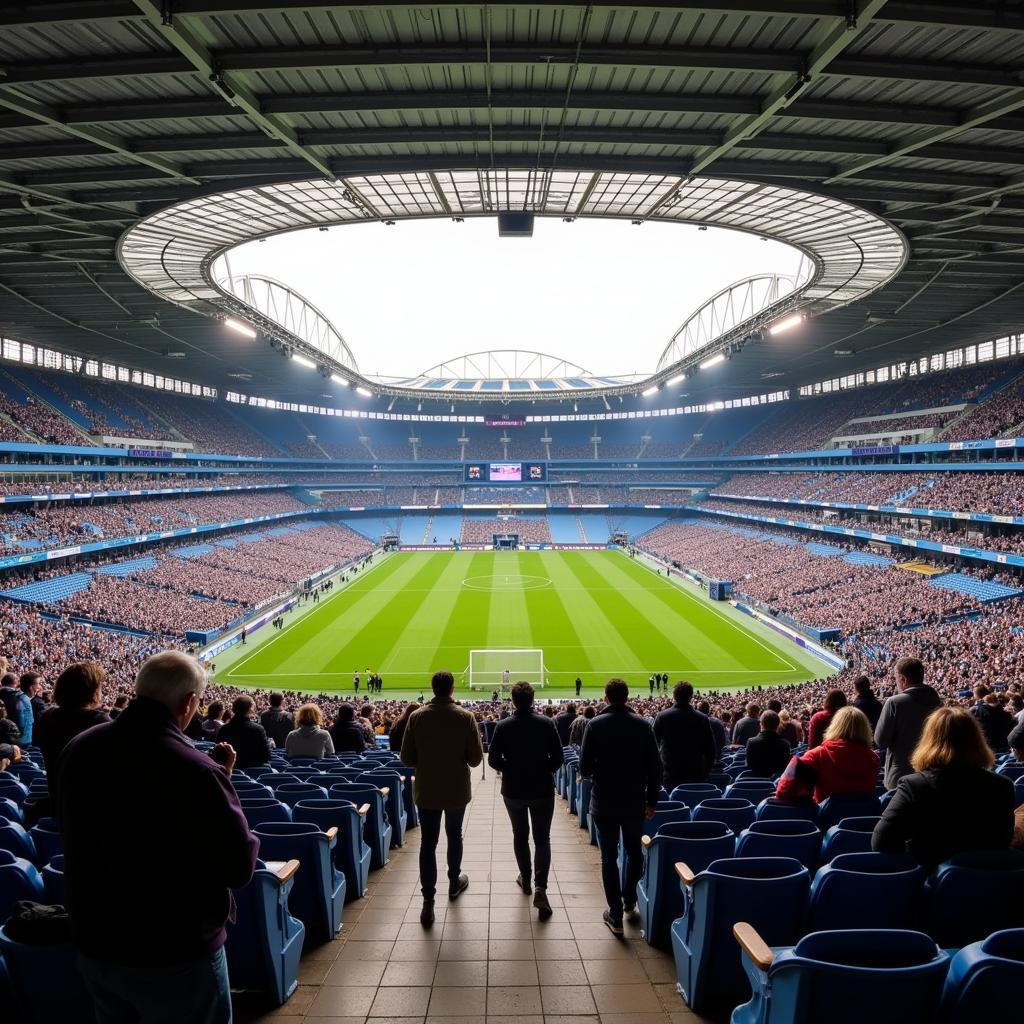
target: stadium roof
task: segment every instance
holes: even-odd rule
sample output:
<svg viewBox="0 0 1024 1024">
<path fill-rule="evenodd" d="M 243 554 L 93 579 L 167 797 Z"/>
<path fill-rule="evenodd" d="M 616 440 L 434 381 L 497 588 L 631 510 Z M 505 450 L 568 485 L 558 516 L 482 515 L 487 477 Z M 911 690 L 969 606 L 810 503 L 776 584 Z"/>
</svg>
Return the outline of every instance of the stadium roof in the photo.
<svg viewBox="0 0 1024 1024">
<path fill-rule="evenodd" d="M 909 261 L 889 283 L 785 336 L 785 345 L 752 345 L 736 355 L 709 399 L 743 394 L 797 385 L 1015 331 L 1024 319 L 1024 94 L 1024 4 L 803 0 L 682 5 L 609 3 L 447 6 L 124 0 L 39 1 L 0 7 L 0 334 L 226 388 L 243 357 L 249 393 L 302 401 L 310 378 L 266 346 L 243 346 L 207 317 L 157 298 L 122 271 L 115 255 L 123 231 L 172 204 L 285 182 L 319 182 L 415 174 L 420 181 L 474 171 L 530 170 L 539 184 L 582 171 L 597 183 L 617 174 L 674 180 L 751 182 L 847 202 L 898 227 L 909 243 Z M 710 385 L 697 378 L 688 385 L 693 401 Z"/>
</svg>

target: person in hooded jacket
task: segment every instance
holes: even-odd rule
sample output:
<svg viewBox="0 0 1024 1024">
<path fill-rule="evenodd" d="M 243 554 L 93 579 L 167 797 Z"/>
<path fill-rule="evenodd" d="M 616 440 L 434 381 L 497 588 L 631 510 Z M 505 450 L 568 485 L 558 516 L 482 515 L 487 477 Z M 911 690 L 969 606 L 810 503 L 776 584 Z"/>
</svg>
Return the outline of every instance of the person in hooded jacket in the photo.
<svg viewBox="0 0 1024 1024">
<path fill-rule="evenodd" d="M 902 777 L 913 772 L 911 758 L 929 715 L 943 703 L 935 689 L 924 683 L 924 666 L 917 658 L 904 657 L 895 662 L 894 671 L 899 692 L 885 701 L 874 734 L 875 746 L 886 751 L 884 780 L 887 791 L 895 789 Z"/>
</svg>

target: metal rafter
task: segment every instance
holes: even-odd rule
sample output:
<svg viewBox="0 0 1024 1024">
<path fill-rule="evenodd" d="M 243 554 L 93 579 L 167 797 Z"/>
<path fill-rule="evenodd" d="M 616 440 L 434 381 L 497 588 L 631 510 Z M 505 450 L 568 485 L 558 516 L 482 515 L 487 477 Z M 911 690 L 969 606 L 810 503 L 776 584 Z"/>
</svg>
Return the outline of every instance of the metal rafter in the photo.
<svg viewBox="0 0 1024 1024">
<path fill-rule="evenodd" d="M 218 68 L 211 52 L 190 30 L 171 15 L 165 15 L 164 5 L 148 0 L 134 0 L 135 5 L 160 32 L 173 48 L 186 58 L 189 62 L 229 104 L 240 110 L 263 132 L 281 142 L 288 150 L 327 177 L 331 173 L 326 163 L 300 144 L 294 130 L 279 119 L 264 113 L 259 101 L 237 77 Z"/>
<path fill-rule="evenodd" d="M 761 104 L 758 113 L 741 118 L 726 134 L 723 142 L 700 153 L 689 169 L 692 175 L 703 173 L 710 165 L 736 147 L 741 141 L 753 138 L 777 115 L 801 96 L 829 64 L 864 32 L 873 17 L 885 4 L 886 0 L 864 0 L 855 13 L 843 17 L 839 24 L 824 29 L 822 37 L 806 59 L 804 67 L 794 75 L 788 75 Z"/>
</svg>

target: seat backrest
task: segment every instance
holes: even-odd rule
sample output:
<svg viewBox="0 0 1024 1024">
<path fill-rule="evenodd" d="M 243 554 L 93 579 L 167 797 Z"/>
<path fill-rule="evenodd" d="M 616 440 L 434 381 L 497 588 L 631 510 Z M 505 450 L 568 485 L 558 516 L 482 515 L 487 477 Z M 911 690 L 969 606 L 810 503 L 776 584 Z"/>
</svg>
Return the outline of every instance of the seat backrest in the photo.
<svg viewBox="0 0 1024 1024">
<path fill-rule="evenodd" d="M 977 851 L 958 854 L 939 866 L 928 880 L 926 888 L 928 929 L 939 944 L 946 948 L 966 945 L 983 939 L 994 932 L 1015 927 L 1024 919 L 1024 852 L 1014 849 L 1005 850 Z"/>
<path fill-rule="evenodd" d="M 975 1024 L 982 1021 L 997 1021 L 1006 1015 L 1008 993 L 1020 993 L 1024 988 L 1024 927 L 1000 931 L 979 942 L 971 944 L 958 951 L 952 960 L 944 987 L 940 1017 L 942 1024 Z"/>
<path fill-rule="evenodd" d="M 861 816 L 842 819 L 838 824 L 832 826 L 826 831 L 822 849 L 822 862 L 829 862 L 838 855 L 870 852 L 873 832 L 876 824 L 880 820 L 880 816 Z"/>
<path fill-rule="evenodd" d="M 0 923 L 6 921 L 12 911 L 14 903 L 20 900 L 41 901 L 45 899 L 44 881 L 36 866 L 26 859 L 18 856 L 8 850 L 0 850 Z"/>
<path fill-rule="evenodd" d="M 831 796 L 822 801 L 818 809 L 818 824 L 824 831 L 844 818 L 877 815 L 881 814 L 881 804 L 878 796 L 874 792 L 862 794 L 840 794 Z"/>
<path fill-rule="evenodd" d="M 728 826 L 737 833 L 750 824 L 755 818 L 756 810 L 753 804 L 746 799 L 722 797 L 704 800 L 694 808 L 691 817 L 695 820 L 703 820 L 720 821 Z"/>
<path fill-rule="evenodd" d="M 839 855 L 819 869 L 811 885 L 808 918 L 808 931 L 848 929 L 905 929 L 917 925 L 923 891 L 924 872 L 912 857 L 905 855 L 867 852 Z"/>
<path fill-rule="evenodd" d="M 648 865 L 663 867 L 668 874 L 674 874 L 674 864 L 683 861 L 695 872 L 701 872 L 713 861 L 733 855 L 734 833 L 724 824 L 714 821 L 677 821 L 663 824 L 652 839 L 648 852 Z"/>
<path fill-rule="evenodd" d="M 292 809 L 286 804 L 272 797 L 264 799 L 247 799 L 243 797 L 239 802 L 251 830 L 254 829 L 263 823 L 268 822 L 292 821 Z"/>
<path fill-rule="evenodd" d="M 794 858 L 811 870 L 815 869 L 820 853 L 822 835 L 813 823 L 797 819 L 756 820 L 737 837 L 735 855 L 741 857 L 781 856 Z"/>
<path fill-rule="evenodd" d="M 276 787 L 275 792 L 280 800 L 292 806 L 301 799 L 326 798 L 327 792 L 323 787 L 312 783 L 296 782 Z"/>
<path fill-rule="evenodd" d="M 722 796 L 722 790 L 716 785 L 709 783 L 687 783 L 676 786 L 670 794 L 670 799 L 684 802 L 693 807 L 702 800 Z"/>
</svg>

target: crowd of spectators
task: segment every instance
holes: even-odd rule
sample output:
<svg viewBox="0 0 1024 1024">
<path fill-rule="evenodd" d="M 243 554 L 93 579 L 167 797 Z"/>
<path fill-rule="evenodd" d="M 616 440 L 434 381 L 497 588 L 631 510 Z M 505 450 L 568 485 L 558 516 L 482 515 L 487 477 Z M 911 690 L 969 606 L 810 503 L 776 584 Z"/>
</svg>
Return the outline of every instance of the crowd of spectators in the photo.
<svg viewBox="0 0 1024 1024">
<path fill-rule="evenodd" d="M 78 445 L 86 443 L 84 435 L 74 428 L 68 420 L 43 403 L 24 393 L 20 385 L 4 371 L 0 369 L 0 412 L 18 427 L 32 435 L 28 440 L 38 439 L 51 444 Z M 7 432 L 13 435 L 3 439 L 13 441 L 25 441 L 27 437 L 19 436 L 8 428 Z M 14 395 L 24 395 L 24 400 L 16 400 Z"/>
<path fill-rule="evenodd" d="M 518 535 L 520 543 L 551 543 L 551 536 L 547 517 L 521 517 L 483 518 L 465 517 L 462 522 L 460 542 L 464 544 L 492 544 L 494 534 L 513 534 Z"/>
<path fill-rule="evenodd" d="M 1024 386 L 1018 381 L 1005 388 L 988 401 L 982 403 L 961 419 L 942 435 L 941 440 L 948 441 L 958 441 L 998 437 L 1024 421 Z"/>
</svg>

